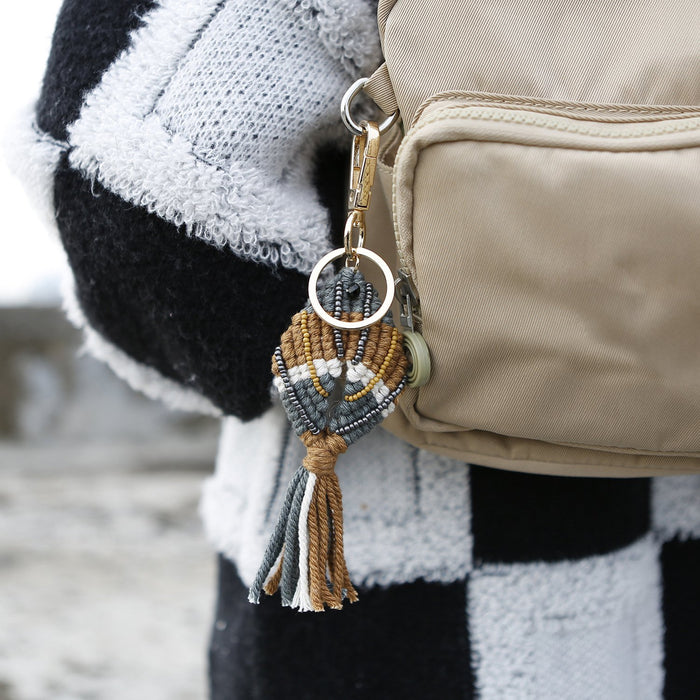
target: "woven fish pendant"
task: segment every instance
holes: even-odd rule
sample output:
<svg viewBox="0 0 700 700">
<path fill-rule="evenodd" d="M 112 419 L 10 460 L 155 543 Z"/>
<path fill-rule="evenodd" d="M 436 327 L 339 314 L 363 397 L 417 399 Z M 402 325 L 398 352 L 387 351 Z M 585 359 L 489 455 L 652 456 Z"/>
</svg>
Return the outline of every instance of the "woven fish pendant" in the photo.
<svg viewBox="0 0 700 700">
<path fill-rule="evenodd" d="M 391 412 L 406 383 L 407 362 L 400 334 L 394 325 L 390 310 L 376 323 L 360 330 L 342 330 L 327 323 L 309 303 L 292 320 L 273 356 L 272 363 L 274 382 L 293 427 L 307 449 L 307 454 L 291 481 L 275 528 L 248 598 L 258 604 L 262 591 L 271 595 L 280 590 L 283 605 L 305 611 L 321 611 L 327 607 L 340 609 L 344 598 L 355 603 L 357 594 L 349 578 L 343 551 L 343 521 L 341 492 L 334 467 L 338 456 Z M 318 302 L 337 322 L 357 322 L 377 314 L 381 305 L 377 292 L 356 268 L 344 267 L 318 294 Z"/>
</svg>

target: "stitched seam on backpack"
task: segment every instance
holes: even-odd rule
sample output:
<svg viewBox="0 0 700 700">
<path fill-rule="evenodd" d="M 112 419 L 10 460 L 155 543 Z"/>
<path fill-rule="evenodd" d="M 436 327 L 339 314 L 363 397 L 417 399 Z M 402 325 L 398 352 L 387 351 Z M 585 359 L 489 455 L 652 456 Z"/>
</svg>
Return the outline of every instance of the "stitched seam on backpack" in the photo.
<svg viewBox="0 0 700 700">
<path fill-rule="evenodd" d="M 636 129 L 618 130 L 608 130 L 604 131 L 571 124 L 563 124 L 554 120 L 558 118 L 553 115 L 547 119 L 526 116 L 519 114 L 493 113 L 497 108 L 492 109 L 476 108 L 455 105 L 444 107 L 417 125 L 411 136 L 418 134 L 423 128 L 435 123 L 452 119 L 455 112 L 468 112 L 470 119 L 484 121 L 512 123 L 531 125 L 565 133 L 570 133 L 608 138 L 638 138 L 648 136 L 687 132 L 694 130 L 700 130 L 700 118 L 696 117 L 688 118 L 692 123 L 682 123 L 678 121 L 658 127 L 652 128 L 637 127 Z"/>
<path fill-rule="evenodd" d="M 692 105 L 634 105 L 581 103 L 533 98 L 464 91 L 447 91 L 435 94 L 422 103 L 416 111 L 411 126 L 416 125 L 425 111 L 430 107 L 442 101 L 461 99 L 471 100 L 474 107 L 489 107 L 491 103 L 495 103 L 495 108 L 526 109 L 545 109 L 560 110 L 574 114 L 578 112 L 589 112 L 595 114 L 609 114 L 615 117 L 623 115 L 646 117 L 652 117 L 656 116 L 662 119 L 681 119 L 700 115 L 700 109 Z M 467 105 L 452 105 L 448 107 L 458 107 L 463 108 Z"/>
</svg>

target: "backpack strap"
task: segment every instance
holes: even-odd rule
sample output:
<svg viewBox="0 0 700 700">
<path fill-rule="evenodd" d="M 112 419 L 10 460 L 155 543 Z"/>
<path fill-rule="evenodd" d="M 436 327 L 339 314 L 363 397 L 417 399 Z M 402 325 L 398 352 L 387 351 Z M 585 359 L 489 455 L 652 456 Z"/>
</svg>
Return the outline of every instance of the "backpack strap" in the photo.
<svg viewBox="0 0 700 700">
<path fill-rule="evenodd" d="M 391 81 L 386 63 L 384 62 L 374 72 L 364 87 L 364 92 L 367 93 L 385 114 L 391 115 L 398 111 L 398 104 Z"/>
</svg>

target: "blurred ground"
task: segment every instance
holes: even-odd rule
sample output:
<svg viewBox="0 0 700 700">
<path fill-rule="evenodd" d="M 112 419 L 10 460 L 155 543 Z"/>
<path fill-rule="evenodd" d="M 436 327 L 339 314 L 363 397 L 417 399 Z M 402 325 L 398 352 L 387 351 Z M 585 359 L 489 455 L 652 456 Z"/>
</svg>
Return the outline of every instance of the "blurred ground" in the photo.
<svg viewBox="0 0 700 700">
<path fill-rule="evenodd" d="M 62 254 L 58 241 L 48 238 L 20 187 L 0 157 L 0 198 L 5 220 L 0 237 L 0 700 L 161 700 L 205 699 L 206 642 L 213 611 L 214 557 L 202 534 L 196 512 L 201 480 L 211 470 L 218 431 L 217 422 L 175 414 L 134 394 L 105 368 L 89 358 L 76 358 L 78 339 L 57 309 L 13 306 L 57 301 Z M 0 28 L 0 72 L 3 82 L 0 128 L 2 140 L 12 141 L 11 124 L 38 93 L 59 0 L 36 0 L 30 3 L 4 3 Z"/>
<path fill-rule="evenodd" d="M 218 432 L 217 421 L 172 413 L 135 394 L 95 360 L 75 357 L 78 339 L 57 310 L 49 308 L 0 308 L 0 700 L 123 700 L 190 700 L 206 698 L 206 647 L 214 604 L 214 556 L 203 536 L 196 511 L 201 481 L 212 468 Z"/>
</svg>

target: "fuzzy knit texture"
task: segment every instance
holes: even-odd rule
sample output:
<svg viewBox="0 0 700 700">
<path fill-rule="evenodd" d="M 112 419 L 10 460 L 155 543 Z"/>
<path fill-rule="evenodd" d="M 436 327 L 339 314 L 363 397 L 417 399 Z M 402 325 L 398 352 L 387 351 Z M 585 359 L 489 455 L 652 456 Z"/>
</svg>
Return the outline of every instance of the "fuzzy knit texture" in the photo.
<svg viewBox="0 0 700 700">
<path fill-rule="evenodd" d="M 157 3 L 151 0 L 65 0 L 61 8 L 53 36 L 52 47 L 36 112 L 36 121 L 39 129 L 59 141 L 66 141 L 68 127 L 78 116 L 86 93 L 97 85 L 114 58 L 129 45 L 130 32 L 140 25 L 140 18 Z"/>
<path fill-rule="evenodd" d="M 700 476 L 620 480 L 569 479 L 494 471 L 417 450 L 378 429 L 338 459 L 337 474 L 343 492 L 346 560 L 361 601 L 340 613 L 298 615 L 273 601 L 253 607 L 246 599 L 289 481 L 305 456 L 277 401 L 271 406 L 270 358 L 289 319 L 306 298 L 306 275 L 323 252 L 335 246 L 342 230 L 348 137 L 337 116 L 338 98 L 355 77 L 369 74 L 380 58 L 372 0 L 109 0 L 64 0 L 38 106 L 17 136 L 18 170 L 61 235 L 73 273 L 65 289 L 68 315 L 85 333 L 85 347 L 137 388 L 178 408 L 225 415 L 215 472 L 204 485 L 200 509 L 208 535 L 220 555 L 219 601 L 210 648 L 212 698 L 491 698 L 592 700 L 687 699 L 698 694 L 700 669 L 694 659 L 700 640 Z"/>
<path fill-rule="evenodd" d="M 133 207 L 96 183 L 92 184 L 64 162 L 56 172 L 55 197 L 59 230 L 75 275 L 78 302 L 97 331 L 142 364 L 156 369 L 163 376 L 205 396 L 225 413 L 251 418 L 269 405 L 269 354 L 286 322 L 305 295 L 305 279 L 294 270 L 277 270 L 274 274 L 260 263 L 242 260 L 228 250 L 220 250 L 179 230 L 155 215 Z M 270 306 L 270 297 L 279 300 Z"/>
<path fill-rule="evenodd" d="M 333 0 L 301 1 L 267 0 L 251 4 L 233 0 L 162 0 L 131 36 L 131 48 L 120 55 L 82 105 L 80 117 L 67 128 L 71 164 L 133 204 L 144 207 L 176 225 L 183 225 L 189 234 L 253 260 L 309 273 L 316 257 L 330 248 L 327 211 L 318 201 L 313 185 L 313 155 L 322 144 L 342 139 L 343 128 L 338 119 L 338 104 L 350 81 L 379 62 L 379 47 L 369 4 L 362 0 L 349 4 Z M 338 43 L 329 51 L 331 37 Z"/>
<path fill-rule="evenodd" d="M 463 585 L 420 582 L 384 588 L 360 589 L 361 603 L 321 615 L 299 614 L 278 605 L 252 606 L 246 601 L 247 590 L 242 584 L 233 565 L 222 557 L 219 572 L 219 597 L 209 656 L 211 665 L 210 684 L 212 698 L 249 700 L 331 698 L 403 698 L 410 699 L 443 698 L 452 700 L 469 697 L 466 690 L 472 686 L 466 626 L 466 607 L 465 590 Z"/>
<path fill-rule="evenodd" d="M 379 429 L 343 456 L 336 467 L 344 497 L 346 558 L 351 576 L 361 601 L 340 614 L 360 609 L 379 590 L 396 593 L 396 600 L 418 598 L 431 610 L 431 590 L 465 623 L 449 646 L 469 650 L 458 658 L 447 656 L 433 666 L 436 696 L 452 698 L 690 698 L 700 679 L 697 667 L 689 658 L 697 647 L 700 534 L 700 476 L 641 479 L 574 479 L 497 471 L 444 458 L 411 447 Z M 244 595 L 261 557 L 287 482 L 304 454 L 278 406 L 249 424 L 226 418 L 215 473 L 205 484 L 202 512 L 209 536 L 226 558 L 219 567 L 222 585 L 211 651 L 214 698 L 247 697 L 229 693 L 235 688 L 256 687 L 256 678 L 265 677 L 266 692 L 284 694 L 284 687 L 303 687 L 305 699 L 340 691 L 340 679 L 309 679 L 307 665 L 294 662 L 288 647 L 306 649 L 303 633 L 286 621 L 290 612 L 273 603 L 259 606 L 260 620 L 231 591 Z M 360 665 L 371 667 L 376 653 L 385 665 L 371 685 L 356 697 L 381 697 L 389 682 L 400 673 L 403 654 L 432 654 L 435 642 L 421 630 L 422 610 L 419 602 L 401 610 L 391 641 L 394 654 L 388 659 L 370 644 Z M 350 622 L 346 634 L 355 640 L 376 634 L 374 607 L 357 631 Z M 431 697 L 420 670 L 415 671 L 415 691 L 408 687 L 397 696 L 411 698 Z M 279 675 L 267 672 L 266 658 L 286 661 Z M 320 623 L 317 633 L 332 653 L 340 653 Z M 259 634 L 259 621 L 266 627 L 280 626 L 275 634 Z M 400 627 L 410 619 L 416 627 Z M 259 465 L 252 475 L 249 464 Z"/>
</svg>

